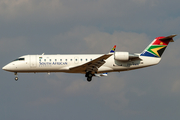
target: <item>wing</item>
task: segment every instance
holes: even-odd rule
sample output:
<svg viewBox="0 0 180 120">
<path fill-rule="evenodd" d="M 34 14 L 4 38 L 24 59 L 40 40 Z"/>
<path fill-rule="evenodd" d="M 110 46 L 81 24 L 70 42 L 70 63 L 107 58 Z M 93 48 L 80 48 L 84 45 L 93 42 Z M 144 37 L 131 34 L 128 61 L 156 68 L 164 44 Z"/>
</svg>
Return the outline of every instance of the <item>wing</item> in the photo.
<svg viewBox="0 0 180 120">
<path fill-rule="evenodd" d="M 91 61 L 81 65 L 74 67 L 69 68 L 72 72 L 75 71 L 73 72 L 85 73 L 86 71 L 97 72 L 99 67 L 100 67 L 104 64 L 106 59 L 113 55 L 114 54 L 105 54 Z"/>
</svg>

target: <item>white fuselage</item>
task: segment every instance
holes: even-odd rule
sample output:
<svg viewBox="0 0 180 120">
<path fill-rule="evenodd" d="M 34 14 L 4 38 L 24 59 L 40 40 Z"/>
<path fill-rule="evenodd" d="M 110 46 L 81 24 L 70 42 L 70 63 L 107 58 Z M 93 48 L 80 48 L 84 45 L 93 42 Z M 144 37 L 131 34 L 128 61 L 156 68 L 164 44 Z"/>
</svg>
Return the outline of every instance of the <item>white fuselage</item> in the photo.
<svg viewBox="0 0 180 120">
<path fill-rule="evenodd" d="M 19 57 L 20 58 L 25 58 L 23 59 L 16 60 L 10 63 L 3 67 L 3 69 L 12 72 L 35 72 L 33 73 L 40 72 L 57 72 L 76 73 L 86 73 L 86 71 L 80 72 L 77 69 L 76 71 L 70 70 L 70 68 L 82 65 L 103 55 L 104 54 L 78 54 L 62 55 L 59 54 L 55 55 L 27 55 Z M 107 59 L 105 60 L 105 64 L 104 64 L 99 68 L 98 69 L 97 73 L 112 72 L 117 72 L 124 71 L 141 68 L 151 66 L 157 64 L 158 64 L 161 59 L 162 58 L 149 57 L 139 56 L 140 59 L 135 60 L 131 61 L 118 61 L 114 59 L 114 54 Z"/>
<path fill-rule="evenodd" d="M 165 37 L 161 37 L 161 36 L 154 39 L 142 53 L 137 53 L 131 54 L 128 52 L 121 52 L 115 51 L 116 47 L 116 45 L 112 48 L 108 54 L 75 54 L 63 55 L 59 54 L 55 55 L 28 55 L 22 56 L 10 63 L 3 67 L 2 69 L 8 71 L 12 72 L 16 75 L 15 79 L 16 81 L 18 80 L 17 73 L 24 72 L 24 73 L 33 72 L 35 73 L 40 72 L 48 72 L 46 73 L 55 72 L 77 73 L 81 73 L 86 75 L 84 76 L 87 77 L 87 81 L 89 82 L 91 81 L 93 76 L 97 76 L 98 77 L 103 76 L 107 76 L 108 71 L 109 72 L 116 72 L 132 70 L 150 66 L 155 65 L 159 63 L 161 59 L 161 57 L 169 42 L 173 42 L 172 38 L 176 36 L 177 35 L 172 35 Z"/>
</svg>

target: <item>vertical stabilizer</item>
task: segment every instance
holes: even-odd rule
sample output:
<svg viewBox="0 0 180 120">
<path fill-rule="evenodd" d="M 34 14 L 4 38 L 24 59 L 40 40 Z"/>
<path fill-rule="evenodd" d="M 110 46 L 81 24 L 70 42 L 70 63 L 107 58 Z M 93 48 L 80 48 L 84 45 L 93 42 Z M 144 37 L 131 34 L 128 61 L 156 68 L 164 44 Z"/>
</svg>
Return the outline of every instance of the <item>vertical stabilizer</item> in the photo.
<svg viewBox="0 0 180 120">
<path fill-rule="evenodd" d="M 160 58 L 162 55 L 167 46 L 168 46 L 169 42 L 174 42 L 173 39 L 173 37 L 177 36 L 175 35 L 169 35 L 171 36 L 163 37 L 159 37 L 155 38 L 153 42 L 140 54 L 140 56 L 155 57 Z"/>
</svg>

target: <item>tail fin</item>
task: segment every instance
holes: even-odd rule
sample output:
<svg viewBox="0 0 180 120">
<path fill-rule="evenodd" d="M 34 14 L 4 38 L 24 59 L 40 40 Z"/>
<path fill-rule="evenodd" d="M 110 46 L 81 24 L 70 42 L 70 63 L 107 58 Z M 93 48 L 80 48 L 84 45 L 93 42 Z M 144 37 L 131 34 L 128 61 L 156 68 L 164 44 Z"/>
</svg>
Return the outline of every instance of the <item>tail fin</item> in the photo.
<svg viewBox="0 0 180 120">
<path fill-rule="evenodd" d="M 173 37 L 177 36 L 175 35 L 169 35 L 171 36 L 163 37 L 159 37 L 155 38 L 153 42 L 140 54 L 140 56 L 155 57 L 160 58 L 162 55 L 164 51 L 169 43 L 170 42 L 174 42 L 173 39 Z"/>
<path fill-rule="evenodd" d="M 114 53 L 116 48 L 116 45 L 113 45 L 115 46 L 111 49 L 110 53 Z"/>
</svg>

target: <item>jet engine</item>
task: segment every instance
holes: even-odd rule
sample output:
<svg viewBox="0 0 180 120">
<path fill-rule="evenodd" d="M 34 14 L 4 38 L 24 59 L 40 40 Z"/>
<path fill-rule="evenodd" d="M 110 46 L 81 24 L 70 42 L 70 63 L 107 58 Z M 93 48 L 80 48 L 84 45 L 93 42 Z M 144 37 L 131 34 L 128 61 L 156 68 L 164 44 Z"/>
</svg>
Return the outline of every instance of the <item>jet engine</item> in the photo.
<svg viewBox="0 0 180 120">
<path fill-rule="evenodd" d="M 122 61 L 128 61 L 129 59 L 129 52 L 115 52 L 114 57 L 115 60 Z"/>
</svg>

